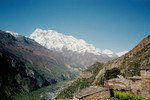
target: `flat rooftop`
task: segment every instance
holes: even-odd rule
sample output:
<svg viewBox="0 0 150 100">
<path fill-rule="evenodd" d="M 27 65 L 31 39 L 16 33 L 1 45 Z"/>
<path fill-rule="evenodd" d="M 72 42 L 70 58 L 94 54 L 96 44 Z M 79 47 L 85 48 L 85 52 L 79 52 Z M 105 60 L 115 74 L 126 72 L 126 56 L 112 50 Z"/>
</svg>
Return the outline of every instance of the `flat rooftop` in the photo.
<svg viewBox="0 0 150 100">
<path fill-rule="evenodd" d="M 141 80 L 141 77 L 139 76 L 134 76 L 132 77 L 126 77 L 127 79 L 134 80 Z"/>
<path fill-rule="evenodd" d="M 95 94 L 100 92 L 107 91 L 108 91 L 108 88 L 104 87 L 94 86 L 90 86 L 92 87 L 86 88 L 84 89 L 75 94 L 74 96 L 79 99 L 85 97 Z"/>
<path fill-rule="evenodd" d="M 150 70 L 150 67 L 140 67 L 140 70 Z"/>
</svg>

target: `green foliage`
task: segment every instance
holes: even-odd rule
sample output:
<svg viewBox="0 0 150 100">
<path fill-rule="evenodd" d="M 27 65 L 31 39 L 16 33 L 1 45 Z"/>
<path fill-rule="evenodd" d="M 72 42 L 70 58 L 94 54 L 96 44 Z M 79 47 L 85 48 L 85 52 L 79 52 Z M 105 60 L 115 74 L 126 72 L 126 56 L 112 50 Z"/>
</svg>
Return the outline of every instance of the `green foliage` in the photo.
<svg viewBox="0 0 150 100">
<path fill-rule="evenodd" d="M 25 77 L 21 80 L 22 82 L 22 83 L 23 86 L 27 86 L 28 91 L 34 90 L 33 89 L 33 87 L 36 86 L 36 82 L 33 81 L 29 78 Z"/>
<path fill-rule="evenodd" d="M 91 66 L 84 71 L 85 72 L 90 72 L 94 74 L 96 74 L 102 69 L 103 63 L 97 62 Z"/>
<path fill-rule="evenodd" d="M 139 67 L 136 66 L 140 66 L 136 63 L 135 62 L 135 67 L 132 68 L 132 76 L 136 76 L 136 75 L 140 76 L 140 71 Z"/>
<path fill-rule="evenodd" d="M 102 75 L 98 77 L 97 80 L 96 85 L 104 85 L 104 80 L 102 76 Z"/>
<path fill-rule="evenodd" d="M 121 73 L 120 74 L 120 69 L 116 68 L 112 68 L 114 69 L 106 70 L 106 71 L 104 75 L 105 79 L 108 80 L 112 78 L 116 78 L 118 74 L 119 76 Z"/>
<path fill-rule="evenodd" d="M 55 81 L 60 82 L 66 80 L 71 80 L 75 78 L 77 76 L 75 74 L 70 72 L 68 69 L 61 66 L 51 65 L 52 66 L 40 64 L 34 64 L 36 63 L 33 64 L 28 63 L 28 65 L 31 65 L 29 66 L 33 65 L 32 66 L 32 69 L 36 70 L 39 74 L 43 75 L 43 77 L 49 80 L 57 80 Z M 63 76 L 65 77 L 62 77 Z"/>
<path fill-rule="evenodd" d="M 114 97 L 113 98 L 109 98 L 109 100 L 146 100 L 146 99 L 140 96 L 133 96 L 135 95 L 128 93 L 130 92 L 124 92 L 124 93 L 116 91 L 114 91 Z"/>
<path fill-rule="evenodd" d="M 25 90 L 24 91 L 21 87 L 13 86 L 5 86 L 7 85 L 3 86 L 0 88 L 0 100 L 11 100 L 12 99 L 12 95 L 14 95 L 19 94 L 17 95 L 24 93 L 26 93 Z"/>
<path fill-rule="evenodd" d="M 97 78 L 96 85 L 104 85 L 104 81 L 107 80 L 114 78 L 118 77 L 117 76 L 117 75 L 121 75 L 125 76 L 119 71 L 121 70 L 117 68 L 113 68 L 109 70 L 105 70 L 107 71 L 105 72 L 103 77 L 103 75 L 101 75 Z"/>
</svg>

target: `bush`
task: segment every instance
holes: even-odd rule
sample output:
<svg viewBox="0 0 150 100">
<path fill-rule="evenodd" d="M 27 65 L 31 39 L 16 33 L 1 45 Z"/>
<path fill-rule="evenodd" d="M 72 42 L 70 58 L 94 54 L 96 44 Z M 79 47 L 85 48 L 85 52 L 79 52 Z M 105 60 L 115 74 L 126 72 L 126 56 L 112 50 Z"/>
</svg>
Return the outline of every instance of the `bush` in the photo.
<svg viewBox="0 0 150 100">
<path fill-rule="evenodd" d="M 105 79 L 108 80 L 112 78 L 116 78 L 118 74 L 119 76 L 121 73 L 120 74 L 120 69 L 116 68 L 112 68 L 114 69 L 106 70 L 106 71 L 104 75 Z"/>
<path fill-rule="evenodd" d="M 135 96 L 129 93 L 130 92 L 121 93 L 123 92 L 114 91 L 114 97 L 108 100 L 117 100 L 115 99 L 122 100 L 146 100 L 146 99 L 140 96 Z"/>
</svg>

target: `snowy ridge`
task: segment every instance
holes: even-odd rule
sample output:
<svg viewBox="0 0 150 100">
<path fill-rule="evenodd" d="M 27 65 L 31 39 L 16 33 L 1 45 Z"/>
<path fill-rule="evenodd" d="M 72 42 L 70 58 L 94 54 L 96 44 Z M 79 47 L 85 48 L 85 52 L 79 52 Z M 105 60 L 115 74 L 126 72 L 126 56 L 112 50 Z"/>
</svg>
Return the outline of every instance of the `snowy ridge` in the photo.
<svg viewBox="0 0 150 100">
<path fill-rule="evenodd" d="M 117 53 L 117 54 L 119 57 L 127 53 L 129 51 L 125 51 L 121 52 Z"/>
<path fill-rule="evenodd" d="M 52 30 L 48 30 L 36 29 L 30 36 L 29 38 L 36 40 L 35 41 L 49 49 L 56 50 L 62 52 L 64 48 L 65 49 L 70 50 L 74 52 L 81 53 L 83 54 L 87 52 L 90 53 L 97 55 L 106 55 L 112 58 L 115 57 L 117 57 L 117 54 L 109 50 L 105 50 L 103 51 L 95 47 L 91 44 L 86 43 L 85 41 L 81 39 L 77 39 L 72 36 L 67 36 Z"/>
<path fill-rule="evenodd" d="M 65 48 L 74 52 L 83 53 L 88 52 L 93 53 L 97 55 L 101 55 L 102 51 L 101 50 L 96 48 L 91 44 L 87 44 L 84 40 L 80 39 L 77 39 L 72 36 L 68 36 L 55 32 L 57 31 L 49 30 L 47 31 L 39 29 L 37 29 L 31 34 L 30 38 L 35 40 L 37 42 L 49 49 L 54 49 L 60 51 L 64 48 Z"/>
<path fill-rule="evenodd" d="M 5 32 L 9 33 L 15 37 L 19 36 L 19 34 L 14 32 L 8 31 L 9 30 L 5 31 Z"/>
<path fill-rule="evenodd" d="M 107 49 L 106 49 L 102 51 L 102 53 L 107 55 L 112 58 L 115 56 L 116 56 L 116 53 L 113 52 Z M 117 55 L 117 56 L 118 56 L 119 55 Z"/>
</svg>

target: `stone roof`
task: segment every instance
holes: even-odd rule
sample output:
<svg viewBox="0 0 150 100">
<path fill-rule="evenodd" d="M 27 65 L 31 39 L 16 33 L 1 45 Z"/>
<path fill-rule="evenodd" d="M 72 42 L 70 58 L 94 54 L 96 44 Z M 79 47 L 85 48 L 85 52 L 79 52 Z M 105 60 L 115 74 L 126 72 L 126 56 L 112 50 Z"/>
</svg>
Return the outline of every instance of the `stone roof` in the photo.
<svg viewBox="0 0 150 100">
<path fill-rule="evenodd" d="M 111 81 L 107 81 L 109 85 L 109 83 L 110 83 L 118 85 L 125 85 L 125 84 L 121 82 Z"/>
<path fill-rule="evenodd" d="M 91 87 L 84 89 L 75 94 L 74 96 L 79 99 L 85 97 L 95 94 L 100 92 L 107 91 L 108 91 L 108 88 L 104 87 L 92 86 Z"/>
<path fill-rule="evenodd" d="M 150 67 L 140 67 L 140 70 L 150 70 Z"/>
<path fill-rule="evenodd" d="M 127 77 L 127 79 L 134 80 L 141 80 L 141 77 L 137 76 L 132 76 L 134 77 Z"/>
<path fill-rule="evenodd" d="M 110 89 L 119 90 L 126 89 L 126 85 L 124 83 L 115 81 L 106 81 L 104 82 L 108 84 Z"/>
</svg>

